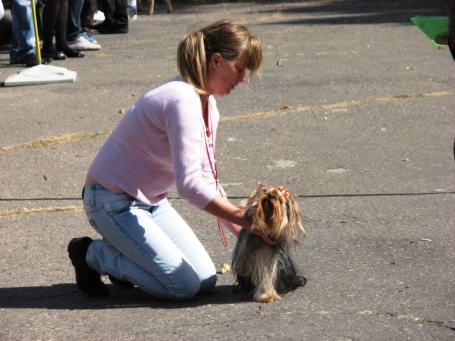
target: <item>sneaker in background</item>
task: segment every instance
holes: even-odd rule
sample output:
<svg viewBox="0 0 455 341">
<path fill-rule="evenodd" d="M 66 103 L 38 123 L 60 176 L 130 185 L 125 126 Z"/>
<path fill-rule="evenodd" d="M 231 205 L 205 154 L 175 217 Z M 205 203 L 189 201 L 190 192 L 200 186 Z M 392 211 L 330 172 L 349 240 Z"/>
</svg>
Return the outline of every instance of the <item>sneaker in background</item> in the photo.
<svg viewBox="0 0 455 341">
<path fill-rule="evenodd" d="M 98 10 L 99 11 L 95 12 L 93 19 L 93 24 L 95 25 L 101 23 L 105 21 L 105 17 L 104 13 Z"/>
<path fill-rule="evenodd" d="M 82 35 L 85 39 L 92 43 L 97 44 L 98 44 L 97 40 L 89 33 L 87 32 L 83 32 Z"/>
<path fill-rule="evenodd" d="M 101 49 L 101 45 L 97 44 L 98 43 L 93 43 L 88 40 L 81 33 L 74 41 L 70 41 L 69 40 L 68 45 L 71 49 L 82 50 L 97 50 Z"/>
</svg>

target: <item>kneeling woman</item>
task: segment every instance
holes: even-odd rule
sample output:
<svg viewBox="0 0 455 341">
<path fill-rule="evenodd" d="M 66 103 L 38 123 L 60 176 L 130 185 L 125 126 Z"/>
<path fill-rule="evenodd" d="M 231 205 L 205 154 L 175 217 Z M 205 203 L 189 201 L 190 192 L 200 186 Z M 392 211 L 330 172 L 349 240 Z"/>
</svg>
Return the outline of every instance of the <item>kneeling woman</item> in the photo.
<svg viewBox="0 0 455 341">
<path fill-rule="evenodd" d="M 262 59 L 260 43 L 243 25 L 235 21 L 223 20 L 187 35 L 179 44 L 177 57 L 179 76 L 146 93 L 135 103 L 103 145 L 89 168 L 83 193 L 83 202 L 90 224 L 104 239 L 94 240 L 88 237 L 74 238 L 68 246 L 69 256 L 75 268 L 77 287 L 85 293 L 94 296 L 109 295 L 108 287 L 101 281 L 100 274 L 108 274 L 113 283 L 122 286 L 136 285 L 155 297 L 176 300 L 184 300 L 213 289 L 216 283 L 216 269 L 205 249 L 188 225 L 169 203 L 166 197 L 170 188 L 175 185 L 181 197 L 193 205 L 219 218 L 236 236 L 242 228 L 250 229 L 251 224 L 244 211 L 228 201 L 218 181 L 215 157 L 215 142 L 219 116 L 214 95 L 227 95 L 241 82 L 245 82 L 247 69 L 251 76 L 259 69 Z"/>
</svg>

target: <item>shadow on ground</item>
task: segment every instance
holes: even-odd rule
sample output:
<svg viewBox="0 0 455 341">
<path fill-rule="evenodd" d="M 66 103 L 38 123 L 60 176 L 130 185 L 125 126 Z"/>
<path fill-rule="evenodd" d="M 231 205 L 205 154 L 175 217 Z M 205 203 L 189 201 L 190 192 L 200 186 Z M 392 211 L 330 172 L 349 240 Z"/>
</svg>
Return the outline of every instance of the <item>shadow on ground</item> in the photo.
<svg viewBox="0 0 455 341">
<path fill-rule="evenodd" d="M 77 289 L 74 283 L 64 283 L 47 286 L 0 288 L 0 308 L 9 308 L 13 309 L 20 308 L 45 309 L 67 309 L 71 310 L 82 309 L 105 309 L 145 307 L 171 309 L 179 309 L 185 307 L 192 307 L 208 305 L 221 305 L 252 301 L 248 294 L 236 292 L 232 285 L 223 285 L 217 286 L 211 294 L 197 296 L 190 301 L 180 302 L 174 302 L 156 299 L 139 289 L 122 290 L 117 288 L 112 285 L 108 285 L 111 295 L 107 297 L 98 298 L 85 296 Z"/>
<path fill-rule="evenodd" d="M 368 24 L 397 23 L 410 24 L 409 19 L 415 15 L 447 15 L 446 6 L 443 0 L 426 1 L 422 0 L 411 1 L 407 0 L 336 0 L 320 1 L 309 0 L 305 1 L 297 1 L 285 2 L 292 5 L 278 9 L 268 8 L 260 13 L 269 14 L 279 11 L 286 14 L 301 14 L 306 16 L 303 18 L 298 18 L 280 21 L 279 19 L 273 22 L 275 24 L 308 24 L 306 25 L 329 24 L 337 25 L 348 24 Z M 259 3 L 281 3 L 276 1 L 255 1 Z"/>
</svg>

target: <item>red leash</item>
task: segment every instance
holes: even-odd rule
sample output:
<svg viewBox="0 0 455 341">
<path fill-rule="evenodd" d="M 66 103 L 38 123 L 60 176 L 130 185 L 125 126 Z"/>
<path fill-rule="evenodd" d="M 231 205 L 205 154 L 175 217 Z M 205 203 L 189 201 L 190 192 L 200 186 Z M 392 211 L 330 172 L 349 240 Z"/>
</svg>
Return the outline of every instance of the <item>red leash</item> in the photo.
<svg viewBox="0 0 455 341">
<path fill-rule="evenodd" d="M 206 149 L 207 155 L 212 173 L 216 183 L 216 188 L 222 197 L 224 196 L 219 186 L 218 172 L 217 168 L 216 155 L 215 147 L 213 139 L 213 130 L 212 121 L 210 118 L 207 109 L 207 121 L 205 120 L 204 113 L 203 115 L 205 135 L 204 138 Z M 220 218 L 217 218 L 217 224 L 222 244 L 226 247 L 228 246 L 228 241 L 223 227 L 221 223 Z M 213 152 L 213 162 L 210 155 L 210 151 L 207 139 L 211 139 L 211 145 Z M 210 123 L 210 131 L 208 128 L 208 123 Z"/>
</svg>

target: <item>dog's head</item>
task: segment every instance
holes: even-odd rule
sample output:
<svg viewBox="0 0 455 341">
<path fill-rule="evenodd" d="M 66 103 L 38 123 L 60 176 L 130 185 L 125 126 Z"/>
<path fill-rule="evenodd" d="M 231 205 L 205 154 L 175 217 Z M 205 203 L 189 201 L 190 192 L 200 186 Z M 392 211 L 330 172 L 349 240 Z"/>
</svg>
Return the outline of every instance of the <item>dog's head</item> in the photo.
<svg viewBox="0 0 455 341">
<path fill-rule="evenodd" d="M 299 206 L 295 197 L 291 192 L 282 186 L 276 187 L 266 187 L 259 182 L 256 190 L 252 192 L 244 204 L 248 215 L 250 215 L 253 221 L 253 228 L 258 228 L 269 234 L 271 238 L 279 242 L 293 243 L 297 241 L 299 231 L 305 234 L 301 219 Z"/>
</svg>

